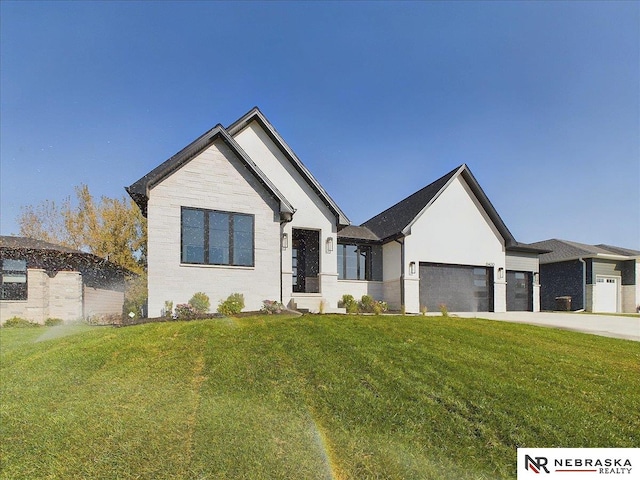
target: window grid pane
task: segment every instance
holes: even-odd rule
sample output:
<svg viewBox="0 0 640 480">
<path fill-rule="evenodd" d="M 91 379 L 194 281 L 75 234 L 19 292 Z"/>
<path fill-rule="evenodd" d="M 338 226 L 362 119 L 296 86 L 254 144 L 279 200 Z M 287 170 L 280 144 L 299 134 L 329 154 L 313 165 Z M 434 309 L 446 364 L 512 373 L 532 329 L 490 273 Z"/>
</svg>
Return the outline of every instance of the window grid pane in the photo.
<svg viewBox="0 0 640 480">
<path fill-rule="evenodd" d="M 254 266 L 254 215 L 198 209 L 183 207 L 182 212 L 182 248 L 181 261 L 185 263 L 220 265 Z"/>
</svg>

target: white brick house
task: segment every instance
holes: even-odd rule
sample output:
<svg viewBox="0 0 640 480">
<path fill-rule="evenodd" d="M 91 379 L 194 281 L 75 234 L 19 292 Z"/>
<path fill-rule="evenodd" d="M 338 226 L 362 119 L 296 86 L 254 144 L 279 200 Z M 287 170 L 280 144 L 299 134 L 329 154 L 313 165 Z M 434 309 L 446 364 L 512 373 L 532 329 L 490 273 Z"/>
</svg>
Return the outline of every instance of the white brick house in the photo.
<svg viewBox="0 0 640 480">
<path fill-rule="evenodd" d="M 539 310 L 538 250 L 516 242 L 465 164 L 360 226 L 354 226 L 259 110 L 255 108 L 228 127 L 216 126 L 126 189 L 148 218 L 149 316 L 160 316 L 165 302 L 184 303 L 197 291 L 205 292 L 215 304 L 235 291 L 244 294 L 247 310 L 259 310 L 264 300 L 275 300 L 316 312 L 323 301 L 326 312 L 336 308 L 343 293 L 360 298 L 364 293 L 388 302 L 392 308 L 414 312 L 444 304 L 452 311 Z"/>
</svg>

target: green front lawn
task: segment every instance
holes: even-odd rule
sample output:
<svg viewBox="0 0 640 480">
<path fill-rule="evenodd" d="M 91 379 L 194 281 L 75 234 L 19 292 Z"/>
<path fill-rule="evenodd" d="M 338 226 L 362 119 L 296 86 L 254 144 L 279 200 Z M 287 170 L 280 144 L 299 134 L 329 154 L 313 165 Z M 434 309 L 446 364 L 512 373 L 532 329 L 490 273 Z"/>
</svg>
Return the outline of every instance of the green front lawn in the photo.
<svg viewBox="0 0 640 480">
<path fill-rule="evenodd" d="M 427 478 L 478 479 L 515 478 L 516 447 L 640 447 L 640 343 L 505 322 L 435 317 L 324 316 L 260 317 L 149 324 L 126 328 L 52 327 L 0 330 L 1 361 L 0 478 L 307 479 Z"/>
</svg>

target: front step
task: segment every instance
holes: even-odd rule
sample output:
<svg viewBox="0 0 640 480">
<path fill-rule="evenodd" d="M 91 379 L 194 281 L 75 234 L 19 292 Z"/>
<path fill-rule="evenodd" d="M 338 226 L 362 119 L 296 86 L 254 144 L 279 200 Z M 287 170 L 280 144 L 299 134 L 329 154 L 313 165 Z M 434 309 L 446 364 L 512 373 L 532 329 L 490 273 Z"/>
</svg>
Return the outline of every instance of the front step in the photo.
<svg viewBox="0 0 640 480">
<path fill-rule="evenodd" d="M 288 308 L 303 313 L 320 313 L 321 306 L 321 302 L 323 302 L 323 313 L 328 313 L 342 314 L 346 313 L 346 309 L 342 308 L 332 307 L 329 306 L 327 301 L 318 294 L 308 294 L 306 295 L 297 295 L 293 298 L 292 298 L 288 304 Z"/>
</svg>

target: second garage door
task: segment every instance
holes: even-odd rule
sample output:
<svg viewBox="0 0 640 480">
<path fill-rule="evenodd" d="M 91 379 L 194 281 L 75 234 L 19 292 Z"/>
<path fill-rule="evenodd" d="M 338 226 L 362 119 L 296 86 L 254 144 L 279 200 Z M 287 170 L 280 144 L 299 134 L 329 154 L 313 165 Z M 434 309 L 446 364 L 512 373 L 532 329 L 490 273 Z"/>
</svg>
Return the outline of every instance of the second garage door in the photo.
<svg viewBox="0 0 640 480">
<path fill-rule="evenodd" d="M 420 263 L 420 304 L 427 307 L 428 311 L 437 311 L 444 304 L 449 312 L 470 312 L 493 311 L 493 268 L 464 265 L 437 264 L 431 263 Z"/>
</svg>

